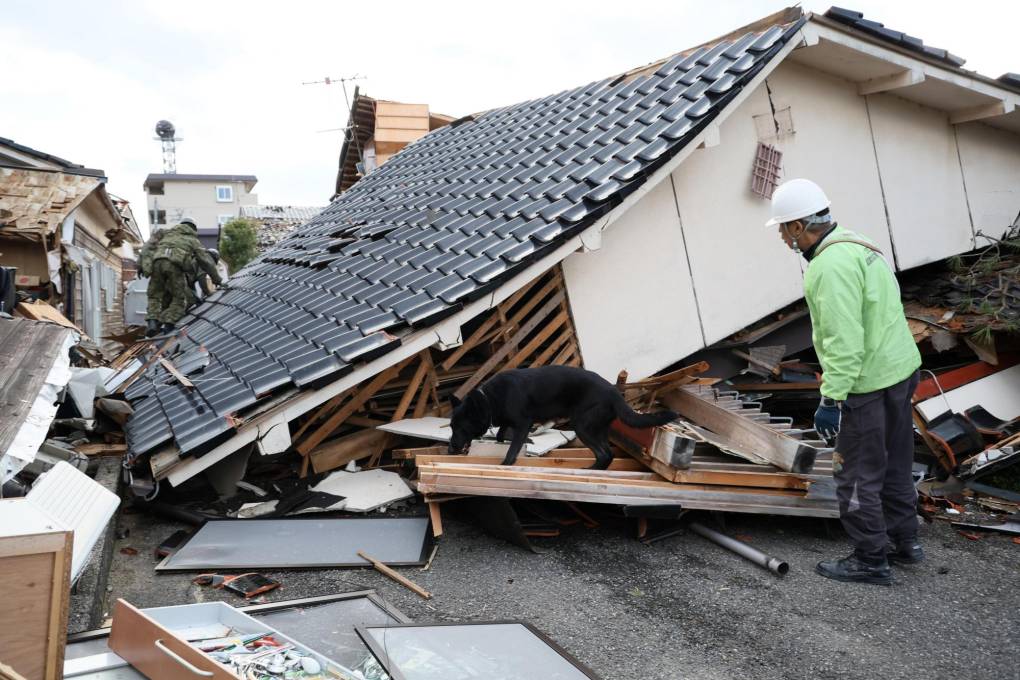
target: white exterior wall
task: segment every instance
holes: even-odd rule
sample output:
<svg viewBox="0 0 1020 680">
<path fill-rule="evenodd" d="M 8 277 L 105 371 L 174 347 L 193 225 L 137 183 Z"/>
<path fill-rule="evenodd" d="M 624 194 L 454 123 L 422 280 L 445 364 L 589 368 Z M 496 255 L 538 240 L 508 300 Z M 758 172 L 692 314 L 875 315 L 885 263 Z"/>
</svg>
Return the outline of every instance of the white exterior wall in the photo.
<svg viewBox="0 0 1020 680">
<path fill-rule="evenodd" d="M 872 238 L 901 270 L 970 250 L 973 246 L 972 211 L 975 226 L 998 236 L 1020 211 L 1020 137 L 973 122 L 953 128 L 944 113 L 884 94 L 859 96 L 856 84 L 787 60 L 720 125 L 720 144 L 694 151 L 667 180 L 653 190 L 608 229 L 598 252 L 572 254 L 563 265 L 584 365 L 611 380 L 624 368 L 633 380 L 649 376 L 706 345 L 710 345 L 802 297 L 803 259 L 786 248 L 775 229 L 762 226 L 769 217 L 769 202 L 750 193 L 751 172 L 759 136 L 754 118 L 790 107 L 794 134 L 764 140 L 783 150 L 783 178 L 808 177 L 820 183 L 831 199 L 834 218 L 843 226 Z"/>
<path fill-rule="evenodd" d="M 887 93 L 867 96 L 891 231 L 899 269 L 907 269 L 973 249 L 973 237 L 954 132 L 947 113 L 919 105 Z"/>
<path fill-rule="evenodd" d="M 999 237 L 1008 225 L 1012 224 L 1020 211 L 1020 136 L 978 123 L 967 123 L 956 127 L 958 143 L 970 210 L 975 229 L 993 237 Z M 979 238 L 978 246 L 988 242 Z"/>
<path fill-rule="evenodd" d="M 209 181 L 165 181 L 163 195 L 147 194 L 147 202 L 150 215 L 150 226 L 154 228 L 163 228 L 175 226 L 182 217 L 189 216 L 195 219 L 200 229 L 212 229 L 218 226 L 219 215 L 239 216 L 241 205 L 257 205 L 257 194 L 245 192 L 245 182 Z M 229 202 L 216 202 L 216 186 L 233 186 L 233 200 Z M 166 225 L 153 225 L 151 219 L 151 210 L 157 209 L 166 211 Z"/>
<path fill-rule="evenodd" d="M 832 203 L 832 212 L 840 225 L 870 238 L 880 247 L 890 264 L 894 264 L 877 163 L 874 152 L 865 99 L 858 94 L 856 84 L 809 68 L 793 62 L 784 62 L 768 77 L 775 109 L 790 107 L 796 132 L 779 143 L 783 156 L 784 179 L 810 178 L 824 188 Z"/>
<path fill-rule="evenodd" d="M 574 253 L 562 263 L 584 365 L 611 381 L 625 368 L 632 379 L 647 376 L 703 345 L 682 234 L 670 183 L 663 181 L 604 234 L 601 250 Z"/>
</svg>

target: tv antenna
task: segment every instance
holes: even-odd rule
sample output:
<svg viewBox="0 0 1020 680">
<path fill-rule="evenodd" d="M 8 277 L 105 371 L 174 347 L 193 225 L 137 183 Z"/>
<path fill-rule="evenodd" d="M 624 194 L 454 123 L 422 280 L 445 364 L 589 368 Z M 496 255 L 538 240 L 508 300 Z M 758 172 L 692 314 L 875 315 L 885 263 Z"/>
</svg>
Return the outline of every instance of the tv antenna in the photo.
<svg viewBox="0 0 1020 680">
<path fill-rule="evenodd" d="M 175 143 L 183 139 L 175 136 L 176 131 L 174 126 L 169 120 L 159 120 L 155 127 L 156 136 L 154 139 L 161 142 L 163 162 L 163 174 L 176 174 L 176 158 Z"/>
</svg>

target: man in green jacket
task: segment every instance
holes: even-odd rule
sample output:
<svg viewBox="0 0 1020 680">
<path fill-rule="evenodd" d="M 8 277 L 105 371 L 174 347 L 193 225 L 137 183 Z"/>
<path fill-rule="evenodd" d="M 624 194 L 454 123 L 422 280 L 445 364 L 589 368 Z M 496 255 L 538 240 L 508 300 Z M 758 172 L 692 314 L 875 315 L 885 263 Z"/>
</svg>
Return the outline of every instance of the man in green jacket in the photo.
<svg viewBox="0 0 1020 680">
<path fill-rule="evenodd" d="M 150 279 L 147 291 L 148 300 L 147 319 L 149 323 L 147 335 L 154 335 L 158 332 L 169 333 L 195 300 L 192 272 L 200 269 L 209 275 L 216 286 L 222 283 L 214 262 L 197 237 L 197 226 L 192 218 L 185 218 L 179 224 L 165 232 L 160 239 L 152 255 Z"/>
<path fill-rule="evenodd" d="M 776 189 L 772 199 L 772 218 L 765 226 L 776 226 L 785 243 L 808 261 L 803 285 L 813 327 L 813 343 L 823 370 L 820 404 L 815 414 L 815 430 L 835 447 L 834 466 L 841 520 L 855 548 L 848 558 L 820 562 L 815 569 L 823 576 L 843 581 L 884 584 L 893 582 L 889 563 L 912 564 L 923 560 L 923 551 L 917 539 L 916 491 L 912 480 L 913 434 L 911 398 L 917 385 L 920 356 L 905 319 L 897 280 L 878 248 L 867 239 L 837 226 L 829 211 L 830 202 L 820 187 L 806 179 L 792 179 Z"/>
</svg>

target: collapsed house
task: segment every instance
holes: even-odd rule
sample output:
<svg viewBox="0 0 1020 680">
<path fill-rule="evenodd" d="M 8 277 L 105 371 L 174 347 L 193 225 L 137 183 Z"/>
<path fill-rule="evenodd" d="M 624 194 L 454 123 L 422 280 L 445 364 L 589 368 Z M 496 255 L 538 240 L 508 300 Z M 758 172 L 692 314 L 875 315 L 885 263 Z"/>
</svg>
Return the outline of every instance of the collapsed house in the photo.
<svg viewBox="0 0 1020 680">
<path fill-rule="evenodd" d="M 241 205 L 240 210 L 240 217 L 248 220 L 255 225 L 257 237 L 257 245 L 259 252 L 264 252 L 275 246 L 281 240 L 297 227 L 313 218 L 322 211 L 322 207 L 312 207 L 281 205 Z"/>
<path fill-rule="evenodd" d="M 387 433 L 362 427 L 440 412 L 445 394 L 462 395 L 499 369 L 548 363 L 582 365 L 612 380 L 622 368 L 637 380 L 661 371 L 802 298 L 802 262 L 766 227 L 771 190 L 781 178 L 810 177 L 827 189 L 839 222 L 874 239 L 897 272 L 970 250 L 982 234 L 1002 233 L 1020 210 L 1019 80 L 1011 74 L 995 80 L 963 69 L 961 58 L 836 7 L 823 15 L 789 9 L 660 62 L 550 96 L 459 119 L 416 140 L 341 194 L 327 209 L 248 265 L 183 321 L 181 334 L 159 346 L 160 356 L 125 393 L 136 410 L 126 427 L 134 473 L 178 484 L 230 457 L 235 474 L 241 474 L 253 443 L 263 455 L 297 449 L 306 469 L 327 470 L 386 447 Z"/>
<path fill-rule="evenodd" d="M 96 343 L 102 343 L 104 338 L 124 333 L 123 304 L 123 283 L 134 276 L 133 249 L 142 243 L 142 236 L 126 201 L 111 196 L 106 189 L 106 178 L 102 170 L 90 169 L 0 137 L 0 266 L 12 272 L 14 286 L 23 300 L 19 306 L 20 313 L 31 318 L 45 318 L 47 307 L 30 304 L 39 300 L 59 310 L 65 318 L 79 327 Z"/>
</svg>

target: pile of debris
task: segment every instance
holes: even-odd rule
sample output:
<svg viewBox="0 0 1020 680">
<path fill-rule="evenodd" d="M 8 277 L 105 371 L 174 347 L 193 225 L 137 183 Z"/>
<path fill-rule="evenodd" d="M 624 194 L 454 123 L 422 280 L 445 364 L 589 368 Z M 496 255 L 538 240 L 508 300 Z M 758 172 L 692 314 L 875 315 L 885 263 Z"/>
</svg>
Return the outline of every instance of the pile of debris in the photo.
<svg viewBox="0 0 1020 680">
<path fill-rule="evenodd" d="M 246 205 L 240 207 L 240 216 L 247 219 L 255 224 L 257 231 L 257 248 L 260 253 L 268 251 L 285 238 L 295 229 L 322 212 L 324 208 L 282 205 Z"/>
</svg>

